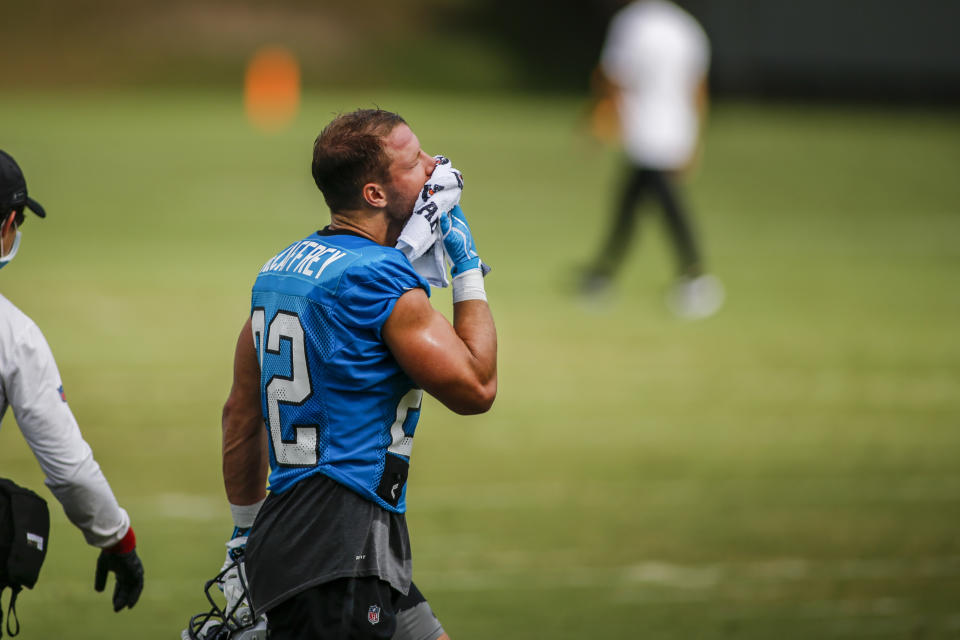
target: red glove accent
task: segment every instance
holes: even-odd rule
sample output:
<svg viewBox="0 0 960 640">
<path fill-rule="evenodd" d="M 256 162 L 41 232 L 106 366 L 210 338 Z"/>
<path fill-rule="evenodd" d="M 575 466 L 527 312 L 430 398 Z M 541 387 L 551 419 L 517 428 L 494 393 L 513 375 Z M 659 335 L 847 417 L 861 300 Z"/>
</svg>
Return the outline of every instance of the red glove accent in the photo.
<svg viewBox="0 0 960 640">
<path fill-rule="evenodd" d="M 111 547 L 105 549 L 106 552 L 114 554 L 123 554 L 128 553 L 134 550 L 136 545 L 136 540 L 132 525 L 121 540 Z"/>
</svg>

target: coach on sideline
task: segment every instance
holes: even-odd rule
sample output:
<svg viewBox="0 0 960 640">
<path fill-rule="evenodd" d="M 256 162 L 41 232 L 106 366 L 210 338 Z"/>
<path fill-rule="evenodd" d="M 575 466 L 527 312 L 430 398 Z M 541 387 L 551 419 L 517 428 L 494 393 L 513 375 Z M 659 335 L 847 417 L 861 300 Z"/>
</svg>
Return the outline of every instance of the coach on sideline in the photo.
<svg viewBox="0 0 960 640">
<path fill-rule="evenodd" d="M 117 574 L 112 606 L 115 611 L 135 605 L 143 588 L 143 568 L 135 548 L 135 537 L 127 512 L 120 507 L 66 401 L 61 380 L 52 352 L 38 326 L 27 316 L 0 294 L 0 422 L 9 404 L 13 411 L 17 423 L 46 476 L 45 483 L 61 504 L 69 520 L 82 531 L 88 544 L 102 549 L 96 565 L 95 590 L 104 591 L 109 571 Z M 16 255 L 20 246 L 25 206 L 41 218 L 45 218 L 45 210 L 27 194 L 26 182 L 20 168 L 10 155 L 0 150 L 0 268 L 5 267 Z"/>
</svg>

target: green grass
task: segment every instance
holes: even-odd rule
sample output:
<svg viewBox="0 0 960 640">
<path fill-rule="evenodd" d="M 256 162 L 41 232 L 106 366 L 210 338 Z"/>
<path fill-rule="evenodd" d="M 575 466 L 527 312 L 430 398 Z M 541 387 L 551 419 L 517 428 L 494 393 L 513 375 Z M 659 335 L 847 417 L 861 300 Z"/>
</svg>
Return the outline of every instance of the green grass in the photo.
<svg viewBox="0 0 960 640">
<path fill-rule="evenodd" d="M 960 117 L 934 111 L 720 104 L 713 113 L 703 166 L 688 187 L 711 267 L 727 285 L 728 304 L 716 318 L 690 324 L 672 319 L 661 304 L 673 261 L 656 215 L 646 219 L 613 303 L 605 309 L 587 308 L 569 293 L 573 270 L 591 257 L 605 226 L 619 159 L 577 134 L 578 101 L 528 97 L 389 94 L 308 94 L 296 126 L 277 136 L 263 136 L 246 127 L 237 95 L 120 92 L 115 94 L 18 93 L 0 102 L 0 146 L 14 154 L 50 218 L 27 220 L 20 256 L 0 274 L 0 291 L 39 323 L 57 355 L 68 399 L 122 504 L 132 513 L 148 578 L 136 609 L 116 615 L 92 588 L 95 553 L 55 506 L 52 544 L 40 583 L 19 599 L 24 638 L 173 638 L 203 603 L 200 586 L 218 568 L 230 525 L 219 473 L 219 413 L 230 383 L 232 350 L 256 270 L 275 249 L 326 223 L 326 212 L 308 174 L 312 139 L 333 112 L 376 103 L 403 113 L 428 151 L 447 153 L 466 176 L 465 205 L 485 260 L 495 267 L 486 284 L 500 334 L 500 395 L 491 413 L 459 418 L 430 401 L 420 422 L 409 496 L 416 579 L 454 638 L 954 638 L 960 630 L 960 466 L 960 279 Z M 45 492 L 39 471 L 9 415 L 0 434 L 0 472 Z M 449 309 L 449 292 L 439 291 L 433 301 Z"/>
</svg>

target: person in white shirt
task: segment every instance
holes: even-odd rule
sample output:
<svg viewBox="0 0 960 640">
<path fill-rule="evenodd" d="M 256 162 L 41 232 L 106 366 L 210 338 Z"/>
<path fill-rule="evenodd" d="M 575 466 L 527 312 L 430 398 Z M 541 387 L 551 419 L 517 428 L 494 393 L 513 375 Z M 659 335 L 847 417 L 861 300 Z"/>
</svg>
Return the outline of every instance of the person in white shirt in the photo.
<svg viewBox="0 0 960 640">
<path fill-rule="evenodd" d="M 103 591 L 110 571 L 117 575 L 112 605 L 115 611 L 135 606 L 143 587 L 143 567 L 136 550 L 136 539 L 127 513 L 118 503 L 88 444 L 84 439 L 66 400 L 61 379 L 52 352 L 38 326 L 6 298 L 0 294 L 0 422 L 9 406 L 23 435 L 45 474 L 45 483 L 61 504 L 69 520 L 81 530 L 87 543 L 101 549 L 96 566 L 94 585 L 96 591 Z M 0 151 L 0 269 L 7 266 L 19 250 L 24 219 L 24 208 L 28 208 L 41 218 L 46 216 L 44 209 L 27 194 L 26 184 L 21 169 L 9 154 Z"/>
<path fill-rule="evenodd" d="M 581 282 L 582 293 L 590 295 L 606 290 L 625 259 L 642 200 L 652 194 L 661 205 L 677 255 L 679 276 L 667 299 L 672 311 L 683 317 L 707 317 L 722 305 L 723 291 L 718 279 L 705 273 L 702 258 L 685 204 L 680 196 L 676 178 L 695 165 L 699 151 L 700 129 L 707 110 L 707 76 L 710 55 L 708 38 L 699 23 L 688 13 L 668 0 L 636 0 L 623 8 L 613 17 L 593 81 L 597 98 L 593 114 L 594 132 L 603 139 L 619 134 L 629 166 L 607 239 Z"/>
</svg>

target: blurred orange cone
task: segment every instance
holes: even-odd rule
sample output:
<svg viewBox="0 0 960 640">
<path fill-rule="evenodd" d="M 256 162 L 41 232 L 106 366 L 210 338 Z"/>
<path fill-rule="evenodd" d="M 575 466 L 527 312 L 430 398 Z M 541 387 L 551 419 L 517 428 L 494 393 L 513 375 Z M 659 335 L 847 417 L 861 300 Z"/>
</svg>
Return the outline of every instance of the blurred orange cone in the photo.
<svg viewBox="0 0 960 640">
<path fill-rule="evenodd" d="M 296 58 L 287 48 L 276 46 L 267 46 L 258 50 L 247 65 L 244 84 L 244 104 L 247 118 L 254 127 L 267 132 L 277 132 L 289 126 L 295 118 L 299 109 L 300 97 L 300 69 Z"/>
</svg>

